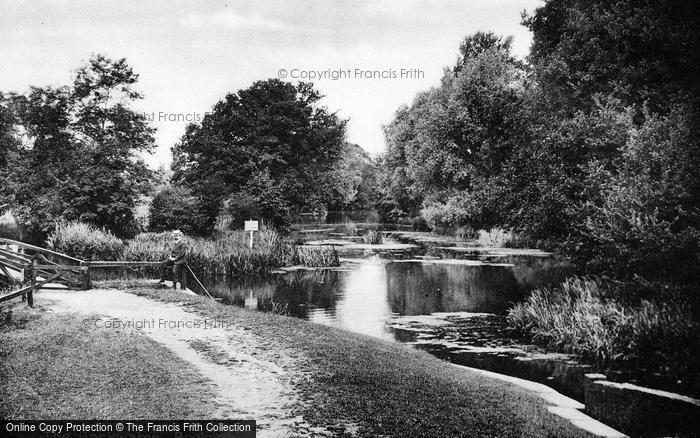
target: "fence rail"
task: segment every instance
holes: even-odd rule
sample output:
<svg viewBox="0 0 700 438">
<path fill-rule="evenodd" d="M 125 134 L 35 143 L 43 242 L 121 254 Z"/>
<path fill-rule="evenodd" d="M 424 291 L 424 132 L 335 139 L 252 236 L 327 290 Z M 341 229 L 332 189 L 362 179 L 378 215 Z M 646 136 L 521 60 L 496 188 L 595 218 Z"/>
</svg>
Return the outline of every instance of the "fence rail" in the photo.
<svg viewBox="0 0 700 438">
<path fill-rule="evenodd" d="M 8 268 L 19 271 L 25 285 L 0 297 L 0 302 L 19 297 L 26 298 L 28 304 L 33 307 L 33 292 L 42 287 L 47 288 L 47 283 L 58 283 L 70 289 L 79 289 L 86 290 L 91 288 L 91 268 L 121 268 L 160 267 L 162 262 L 155 261 L 86 261 L 47 249 L 6 238 L 0 238 L 0 273 L 11 279 Z M 193 288 L 198 287 L 211 297 L 206 289 L 188 266 L 182 272 L 181 284 Z"/>
</svg>

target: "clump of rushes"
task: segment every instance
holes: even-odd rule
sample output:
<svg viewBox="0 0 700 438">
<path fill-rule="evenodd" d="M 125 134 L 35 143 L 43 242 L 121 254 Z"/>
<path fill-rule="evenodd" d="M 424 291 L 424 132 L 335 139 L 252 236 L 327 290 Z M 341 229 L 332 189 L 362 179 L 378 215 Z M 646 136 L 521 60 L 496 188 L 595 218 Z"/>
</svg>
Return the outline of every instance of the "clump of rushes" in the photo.
<svg viewBox="0 0 700 438">
<path fill-rule="evenodd" d="M 79 222 L 59 222 L 47 239 L 47 245 L 49 249 L 81 259 L 86 260 L 90 259 L 95 260 L 116 260 L 120 258 L 124 249 L 124 245 L 123 241 L 112 234 L 108 231 L 97 228 L 91 225 Z"/>
<path fill-rule="evenodd" d="M 337 254 L 333 257 L 334 250 L 326 248 L 301 248 L 283 241 L 279 234 L 273 229 L 264 228 L 254 234 L 253 248 L 249 249 L 249 235 L 243 231 L 228 231 L 219 234 L 210 239 L 184 237 L 188 247 L 188 264 L 199 273 L 214 276 L 225 275 L 230 276 L 263 274 L 280 267 L 298 265 L 319 267 L 338 266 L 339 262 Z M 145 233 L 137 236 L 130 242 L 124 253 L 125 260 L 162 261 L 167 254 L 170 237 L 168 233 Z"/>
<path fill-rule="evenodd" d="M 310 267 L 334 267 L 340 265 L 339 257 L 335 247 L 329 247 L 323 246 L 315 247 L 297 246 L 292 249 L 294 253 L 291 260 L 291 265 L 298 265 Z"/>
<path fill-rule="evenodd" d="M 505 230 L 499 227 L 495 227 L 488 231 L 484 230 L 478 230 L 478 241 L 479 245 L 486 247 L 505 247 L 514 237 L 512 231 Z"/>
<path fill-rule="evenodd" d="M 541 288 L 533 291 L 525 302 L 515 305 L 508 313 L 507 319 L 511 329 L 535 342 L 556 350 L 574 353 L 601 363 L 628 363 L 670 374 L 700 387 L 700 380 L 692 364 L 697 364 L 700 359 L 700 326 L 694 319 L 691 307 L 681 302 L 659 303 L 642 299 L 636 305 L 624 304 L 617 300 L 605 297 L 615 296 L 612 286 L 601 281 L 579 278 L 569 278 L 557 288 Z"/>
<path fill-rule="evenodd" d="M 376 230 L 368 230 L 362 237 L 363 242 L 366 244 L 381 244 L 382 242 L 382 238 L 381 233 L 380 233 Z"/>
</svg>

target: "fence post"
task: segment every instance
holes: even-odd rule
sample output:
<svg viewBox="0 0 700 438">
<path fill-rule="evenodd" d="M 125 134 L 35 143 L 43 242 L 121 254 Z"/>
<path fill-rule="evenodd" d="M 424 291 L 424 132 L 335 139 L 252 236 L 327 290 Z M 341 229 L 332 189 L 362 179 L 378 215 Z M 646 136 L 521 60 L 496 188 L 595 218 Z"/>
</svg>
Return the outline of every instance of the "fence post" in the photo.
<svg viewBox="0 0 700 438">
<path fill-rule="evenodd" d="M 24 265 L 23 266 L 23 271 L 22 269 L 23 277 L 23 285 L 25 285 L 31 282 L 32 263 L 28 263 Z M 22 294 L 21 297 L 23 301 L 26 301 L 27 295 L 28 294 Z"/>
<path fill-rule="evenodd" d="M 23 273 L 23 283 L 27 283 L 31 281 L 31 273 L 32 267 L 31 263 L 28 263 L 23 266 L 22 275 Z"/>
<path fill-rule="evenodd" d="M 80 263 L 81 267 L 81 275 L 82 285 L 81 285 L 83 290 L 87 290 L 91 288 L 90 263 L 90 259 L 86 260 L 88 261 L 83 261 Z"/>
<path fill-rule="evenodd" d="M 34 301 L 33 302 L 34 293 L 37 289 L 36 282 L 36 277 L 37 273 L 36 266 L 39 261 L 35 258 L 32 259 L 31 273 L 31 277 L 32 287 L 27 296 L 27 304 L 31 307 L 33 307 Z"/>
</svg>

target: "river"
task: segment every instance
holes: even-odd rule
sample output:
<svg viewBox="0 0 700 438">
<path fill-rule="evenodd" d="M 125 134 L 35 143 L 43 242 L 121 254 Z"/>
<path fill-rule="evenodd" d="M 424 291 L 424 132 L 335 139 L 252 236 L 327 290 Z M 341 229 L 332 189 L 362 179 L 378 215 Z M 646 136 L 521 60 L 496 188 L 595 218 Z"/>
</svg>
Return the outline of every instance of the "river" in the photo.
<svg viewBox="0 0 700 438">
<path fill-rule="evenodd" d="M 474 243 L 422 233 L 398 230 L 384 233 L 391 238 L 387 245 L 364 245 L 359 236 L 368 229 L 391 228 L 376 222 L 376 218 L 351 213 L 305 218 L 294 225 L 295 233 L 309 244 L 334 245 L 341 258 L 341 268 L 299 270 L 274 274 L 264 278 L 208 278 L 205 283 L 211 294 L 227 303 L 253 310 L 275 312 L 387 340 L 407 343 L 449 361 L 544 383 L 579 400 L 583 398 L 582 378 L 584 373 L 595 371 L 592 366 L 582 363 L 573 355 L 553 354 L 509 336 L 505 316 L 508 309 L 515 303 L 522 301 L 533 288 L 555 285 L 572 272 L 570 264 L 545 253 L 531 250 L 474 249 Z"/>
</svg>

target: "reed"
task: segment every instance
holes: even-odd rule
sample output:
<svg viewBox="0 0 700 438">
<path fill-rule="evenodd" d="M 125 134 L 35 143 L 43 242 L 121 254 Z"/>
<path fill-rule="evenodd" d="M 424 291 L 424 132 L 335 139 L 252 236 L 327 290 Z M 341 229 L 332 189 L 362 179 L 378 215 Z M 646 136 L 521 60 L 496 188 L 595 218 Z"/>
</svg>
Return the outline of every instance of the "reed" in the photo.
<svg viewBox="0 0 700 438">
<path fill-rule="evenodd" d="M 188 249 L 187 263 L 197 272 L 210 276 L 219 276 L 260 275 L 280 267 L 296 265 L 323 267 L 340 265 L 337 253 L 326 248 L 313 248 L 299 247 L 283 241 L 280 235 L 275 230 L 265 228 L 255 233 L 253 248 L 249 248 L 249 235 L 242 231 L 229 231 L 220 233 L 209 239 L 198 239 L 185 237 Z M 170 235 L 166 233 L 145 233 L 137 236 L 130 242 L 124 254 L 126 260 L 159 261 L 166 259 L 169 249 Z"/>
<path fill-rule="evenodd" d="M 323 246 L 317 247 L 296 246 L 291 248 L 292 252 L 291 265 L 297 265 L 309 267 L 336 267 L 340 265 L 339 255 L 334 247 L 327 247 Z"/>
<path fill-rule="evenodd" d="M 512 231 L 505 230 L 499 227 L 495 227 L 487 231 L 485 230 L 478 230 L 478 241 L 479 245 L 486 247 L 495 247 L 499 248 L 504 247 L 514 238 Z"/>
<path fill-rule="evenodd" d="M 369 230 L 364 234 L 362 236 L 362 241 L 366 244 L 381 244 L 382 242 L 382 238 L 380 233 L 376 230 Z"/>
<path fill-rule="evenodd" d="M 557 288 L 541 288 L 533 291 L 525 302 L 515 305 L 509 312 L 507 318 L 510 328 L 533 341 L 556 350 L 578 354 L 601 363 L 619 362 L 637 364 L 647 369 L 653 368 L 674 374 L 687 376 L 693 373 L 691 364 L 696 363 L 700 357 L 700 327 L 694 319 L 691 307 L 681 302 L 658 302 L 643 300 L 633 306 L 608 297 L 616 296 L 603 281 L 573 277 L 568 279 Z"/>
</svg>

